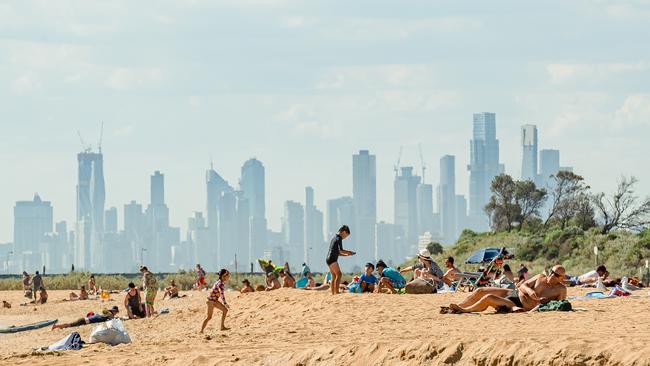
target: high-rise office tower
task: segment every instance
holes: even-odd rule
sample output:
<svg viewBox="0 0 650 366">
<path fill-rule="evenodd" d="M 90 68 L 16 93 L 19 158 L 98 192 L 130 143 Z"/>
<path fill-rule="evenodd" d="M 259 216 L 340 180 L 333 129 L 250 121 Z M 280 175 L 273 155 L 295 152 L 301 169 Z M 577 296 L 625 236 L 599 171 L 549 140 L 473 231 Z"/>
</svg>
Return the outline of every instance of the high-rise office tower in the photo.
<svg viewBox="0 0 650 366">
<path fill-rule="evenodd" d="M 305 195 L 304 220 L 305 226 L 304 233 L 305 237 L 304 242 L 304 255 L 303 262 L 310 264 L 315 263 L 318 259 L 322 257 L 324 244 L 323 233 L 323 214 L 318 210 L 314 204 L 314 191 L 312 187 L 305 187 Z"/>
<path fill-rule="evenodd" d="M 109 209 L 105 211 L 104 220 L 104 228 L 106 233 L 117 233 L 118 231 L 118 226 L 117 222 L 118 222 L 117 208 L 115 207 L 110 207 Z"/>
<path fill-rule="evenodd" d="M 370 154 L 368 150 L 360 150 L 358 154 L 353 154 L 353 198 L 356 218 L 356 222 L 352 224 L 351 231 L 354 233 L 351 238 L 349 246 L 355 246 L 359 258 L 370 258 L 374 255 L 375 237 L 375 227 L 377 219 L 376 208 L 377 197 L 376 194 L 376 156 Z"/>
<path fill-rule="evenodd" d="M 235 257 L 238 251 L 237 228 L 237 198 L 234 192 L 223 193 L 219 207 L 219 238 L 216 250 L 214 248 L 209 252 L 214 254 L 217 260 L 217 267 L 224 266 L 234 265 Z"/>
<path fill-rule="evenodd" d="M 43 264 L 42 259 L 42 252 L 47 252 L 47 248 L 43 247 L 47 234 L 52 232 L 53 224 L 53 209 L 49 201 L 42 201 L 39 195 L 35 194 L 32 201 L 17 201 L 14 208 L 14 239 L 13 243 L 14 261 L 22 265 L 16 270 L 32 270 L 40 268 Z"/>
<path fill-rule="evenodd" d="M 165 205 L 164 192 L 165 192 L 164 187 L 164 175 L 159 172 L 161 171 L 155 171 L 151 177 L 150 184 L 150 203 L 153 205 Z"/>
<path fill-rule="evenodd" d="M 433 188 L 431 184 L 418 184 L 416 192 L 417 213 L 418 221 L 418 228 L 417 232 L 419 236 L 426 232 L 434 233 L 438 234 L 439 229 L 434 227 L 433 204 Z"/>
<path fill-rule="evenodd" d="M 133 200 L 128 204 L 124 204 L 124 232 L 127 239 L 133 247 L 134 252 L 140 249 L 144 235 L 145 221 L 142 205 Z"/>
<path fill-rule="evenodd" d="M 456 205 L 455 182 L 455 156 L 451 155 L 444 155 L 440 161 L 440 182 L 438 188 L 438 211 L 440 215 L 441 227 L 440 232 L 445 244 L 453 243 L 456 239 L 457 230 L 456 225 Z"/>
<path fill-rule="evenodd" d="M 282 220 L 282 234 L 286 245 L 285 252 L 288 252 L 292 260 L 297 262 L 304 260 L 305 244 L 305 209 L 300 203 L 293 201 L 285 201 L 284 214 Z"/>
<path fill-rule="evenodd" d="M 75 259 L 74 263 L 76 268 L 97 271 L 103 269 L 102 259 L 105 255 L 103 246 L 104 222 L 105 188 L 103 169 L 103 155 L 100 151 L 96 153 L 89 150 L 77 154 L 78 164 L 78 180 L 76 189 L 77 195 L 76 204 L 77 208 L 76 227 Z"/>
<path fill-rule="evenodd" d="M 165 271 L 171 260 L 171 243 L 169 235 L 169 209 L 165 203 L 164 194 L 164 175 L 157 171 L 150 177 L 150 193 L 151 201 L 146 211 L 147 223 L 147 229 L 144 246 L 147 252 L 147 262 L 152 270 L 154 267 L 156 271 Z"/>
<path fill-rule="evenodd" d="M 376 260 L 382 259 L 390 265 L 399 264 L 403 262 L 407 254 L 404 250 L 403 235 L 403 231 L 401 226 L 382 221 L 377 224 L 376 235 L 376 243 L 374 256 L 372 258 Z"/>
<path fill-rule="evenodd" d="M 467 201 L 464 195 L 456 195 L 455 199 L 456 201 L 455 205 L 456 215 L 456 238 L 461 234 L 464 229 L 469 229 L 468 225 L 467 206 Z"/>
<path fill-rule="evenodd" d="M 536 125 L 523 125 L 521 129 L 522 157 L 522 164 L 521 179 L 536 182 L 537 178 L 537 168 L 538 158 L 537 154 L 538 146 L 538 134 Z"/>
<path fill-rule="evenodd" d="M 469 191 L 469 215 L 474 230 L 484 230 L 488 228 L 488 223 L 487 218 L 483 210 L 489 199 L 490 195 L 490 186 L 493 179 L 504 171 L 504 167 L 499 162 L 499 140 L 496 139 L 496 119 L 494 113 L 482 112 L 473 115 L 473 136 L 470 142 L 470 160 L 467 167 L 470 172 Z"/>
<path fill-rule="evenodd" d="M 240 188 L 243 196 L 249 204 L 249 256 L 248 261 L 252 263 L 256 257 L 261 255 L 266 245 L 267 223 L 265 215 L 265 169 L 263 165 L 259 160 L 252 158 L 245 162 L 241 169 Z"/>
<path fill-rule="evenodd" d="M 420 177 L 413 174 L 413 167 L 401 167 L 399 173 L 395 178 L 394 185 L 394 224 L 401 226 L 405 236 L 405 242 L 408 246 L 416 244 L 418 239 L 418 225 L 417 188 L 420 183 Z M 408 250 L 408 248 L 403 249 Z"/>
<path fill-rule="evenodd" d="M 551 176 L 556 174 L 560 169 L 560 154 L 559 150 L 548 149 L 544 149 L 539 151 L 539 182 L 541 187 L 548 189 L 549 182 L 551 181 Z"/>
<path fill-rule="evenodd" d="M 206 205 L 207 219 L 207 227 L 217 230 L 218 226 L 218 216 L 219 206 L 222 196 L 227 192 L 232 192 L 233 188 L 229 185 L 227 181 L 222 178 L 212 167 L 206 172 L 206 183 L 207 201 Z"/>
<path fill-rule="evenodd" d="M 353 198 L 347 196 L 334 199 L 327 200 L 327 238 L 328 242 L 338 231 L 342 225 L 351 225 L 355 217 Z M 351 237 L 345 240 L 351 240 Z"/>
</svg>

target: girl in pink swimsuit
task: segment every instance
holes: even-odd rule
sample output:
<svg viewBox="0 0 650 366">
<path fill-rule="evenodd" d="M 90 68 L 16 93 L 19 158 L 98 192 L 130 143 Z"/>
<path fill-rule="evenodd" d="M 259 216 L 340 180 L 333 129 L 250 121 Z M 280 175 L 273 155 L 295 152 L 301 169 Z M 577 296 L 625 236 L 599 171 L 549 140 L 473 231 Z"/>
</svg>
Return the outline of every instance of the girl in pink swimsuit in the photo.
<svg viewBox="0 0 650 366">
<path fill-rule="evenodd" d="M 221 324 L 221 331 L 228 330 L 225 326 L 224 322 L 228 311 L 228 306 L 225 297 L 225 284 L 228 280 L 230 275 L 229 271 L 225 269 L 221 269 L 219 272 L 219 279 L 215 283 L 207 299 L 207 318 L 203 321 L 200 333 L 202 333 L 211 319 L 215 307 L 222 311 Z"/>
</svg>

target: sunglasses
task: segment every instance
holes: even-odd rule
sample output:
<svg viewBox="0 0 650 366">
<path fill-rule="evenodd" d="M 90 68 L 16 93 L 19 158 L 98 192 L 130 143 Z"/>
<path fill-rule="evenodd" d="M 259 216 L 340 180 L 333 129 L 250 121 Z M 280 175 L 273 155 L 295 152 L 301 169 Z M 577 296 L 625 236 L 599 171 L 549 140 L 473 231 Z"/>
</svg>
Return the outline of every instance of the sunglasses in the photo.
<svg viewBox="0 0 650 366">
<path fill-rule="evenodd" d="M 559 278 L 563 277 L 559 274 L 552 270 L 551 269 L 550 274 L 558 278 Z"/>
</svg>

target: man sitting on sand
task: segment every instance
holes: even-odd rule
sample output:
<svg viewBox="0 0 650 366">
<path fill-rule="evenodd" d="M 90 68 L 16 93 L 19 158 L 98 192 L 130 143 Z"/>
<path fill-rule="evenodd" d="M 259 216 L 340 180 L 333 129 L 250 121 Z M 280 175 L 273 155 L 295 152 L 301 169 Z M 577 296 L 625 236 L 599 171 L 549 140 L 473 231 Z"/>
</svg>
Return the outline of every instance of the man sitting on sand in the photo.
<svg viewBox="0 0 650 366">
<path fill-rule="evenodd" d="M 129 319 L 134 319 L 147 317 L 142 302 L 140 290 L 137 288 L 133 282 L 128 284 L 128 289 L 124 301 L 124 305 L 127 310 L 127 312 Z"/>
<path fill-rule="evenodd" d="M 89 296 L 84 285 L 81 285 L 79 291 L 80 291 L 78 295 L 74 292 L 69 293 L 69 297 L 68 301 L 88 300 Z"/>
<path fill-rule="evenodd" d="M 365 272 L 360 276 L 359 281 L 361 292 L 364 293 L 368 292 L 371 293 L 373 292 L 377 283 L 377 278 L 373 274 L 375 267 L 372 263 L 367 263 L 365 266 Z"/>
<path fill-rule="evenodd" d="M 104 322 L 114 318 L 114 317 L 119 311 L 117 306 L 114 306 L 110 309 L 105 309 L 99 314 L 94 314 L 90 316 L 82 318 L 70 323 L 57 324 L 53 325 L 52 330 L 59 329 L 74 327 L 90 324 Z"/>
<path fill-rule="evenodd" d="M 286 270 L 281 270 L 279 274 L 281 278 L 282 282 L 282 287 L 285 288 L 295 288 L 295 279 L 289 274 L 291 273 Z"/>
<path fill-rule="evenodd" d="M 450 255 L 445 261 L 446 272 L 444 273 L 443 278 L 444 283 L 448 286 L 452 286 L 453 282 L 459 280 L 459 276 L 462 272 L 454 265 L 454 258 Z"/>
<path fill-rule="evenodd" d="M 248 293 L 253 292 L 255 291 L 253 287 L 251 285 L 249 280 L 248 279 L 244 279 L 242 282 L 243 286 L 240 291 L 240 293 Z"/>
<path fill-rule="evenodd" d="M 397 293 L 398 290 L 404 288 L 406 282 L 403 276 L 396 270 L 386 265 L 386 264 L 383 260 L 379 260 L 376 265 L 376 269 L 380 276 L 377 287 L 375 289 L 375 293 L 382 293 L 385 289 L 390 293 Z"/>
<path fill-rule="evenodd" d="M 269 272 L 267 275 L 265 292 L 266 291 L 270 291 L 278 289 L 281 287 L 280 283 L 273 272 Z"/>
<path fill-rule="evenodd" d="M 541 274 L 533 277 L 521 283 L 516 294 L 511 289 L 506 289 L 485 287 L 479 288 L 471 294 L 462 302 L 458 304 L 453 303 L 447 308 L 442 307 L 441 312 L 461 313 L 474 312 L 481 312 L 491 307 L 500 312 L 509 312 L 521 309 L 529 311 L 541 304 L 545 304 L 553 300 L 561 300 L 566 299 L 567 290 L 563 283 L 564 282 L 565 270 L 561 265 L 556 265 L 550 271 L 549 275 Z"/>
<path fill-rule="evenodd" d="M 173 298 L 179 298 L 179 289 L 175 283 L 175 280 L 172 279 L 170 285 L 171 286 L 166 287 L 165 290 L 163 297 L 163 301 L 166 297 Z"/>
</svg>

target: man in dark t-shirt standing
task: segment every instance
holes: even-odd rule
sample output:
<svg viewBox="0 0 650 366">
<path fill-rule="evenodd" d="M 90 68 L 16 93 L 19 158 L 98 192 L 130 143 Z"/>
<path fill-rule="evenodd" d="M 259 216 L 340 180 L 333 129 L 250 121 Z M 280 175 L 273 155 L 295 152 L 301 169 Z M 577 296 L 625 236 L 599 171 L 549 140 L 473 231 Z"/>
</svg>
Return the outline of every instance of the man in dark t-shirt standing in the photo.
<svg viewBox="0 0 650 366">
<path fill-rule="evenodd" d="M 337 261 L 339 256 L 350 256 L 355 254 L 355 252 L 344 250 L 342 246 L 342 241 L 350 235 L 350 230 L 347 225 L 343 225 L 335 236 L 331 240 L 326 260 L 328 266 L 332 276 L 330 284 L 331 291 L 333 295 L 338 294 L 342 274 Z"/>
</svg>

